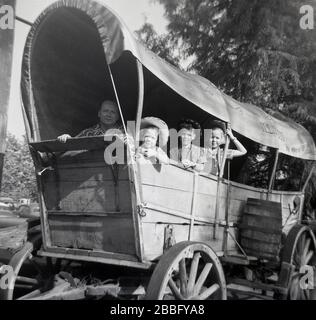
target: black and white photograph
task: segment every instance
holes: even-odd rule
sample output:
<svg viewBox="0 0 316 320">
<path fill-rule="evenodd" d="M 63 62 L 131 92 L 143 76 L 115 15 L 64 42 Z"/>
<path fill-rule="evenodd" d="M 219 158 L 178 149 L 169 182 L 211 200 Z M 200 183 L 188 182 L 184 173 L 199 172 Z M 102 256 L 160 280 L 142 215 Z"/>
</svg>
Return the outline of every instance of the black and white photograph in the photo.
<svg viewBox="0 0 316 320">
<path fill-rule="evenodd" d="M 87 301 L 108 306 L 105 318 L 126 316 L 141 318 L 158 315 L 208 316 L 212 303 L 219 301 L 262 300 L 266 305 L 282 300 L 316 300 L 316 23 L 316 0 L 0 0 L 0 300 L 63 301 Z M 157 303 L 150 309 L 146 307 L 147 299 Z"/>
</svg>

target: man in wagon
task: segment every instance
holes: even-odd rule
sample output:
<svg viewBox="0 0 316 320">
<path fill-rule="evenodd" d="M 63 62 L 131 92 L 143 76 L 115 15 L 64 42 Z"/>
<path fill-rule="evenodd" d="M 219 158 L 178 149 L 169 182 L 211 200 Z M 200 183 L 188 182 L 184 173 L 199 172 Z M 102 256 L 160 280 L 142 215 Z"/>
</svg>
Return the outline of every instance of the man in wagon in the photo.
<svg viewBox="0 0 316 320">
<path fill-rule="evenodd" d="M 82 130 L 76 137 L 96 136 L 103 135 L 120 135 L 120 134 L 124 135 L 124 130 L 122 125 L 120 121 L 120 117 L 118 107 L 114 101 L 110 100 L 106 100 L 101 103 L 100 108 L 98 112 L 99 123 L 89 128 Z M 71 136 L 68 134 L 62 134 L 56 138 L 61 142 L 65 143 Z"/>
<path fill-rule="evenodd" d="M 129 150 L 133 155 L 135 152 L 135 145 L 133 137 L 129 133 L 125 134 L 124 128 L 121 121 L 120 117 L 119 110 L 117 103 L 111 100 L 106 100 L 101 103 L 98 113 L 99 122 L 93 126 L 85 129 L 75 136 L 78 137 L 84 137 L 101 136 L 108 137 L 104 140 L 110 140 L 116 137 L 120 139 L 124 144 L 129 146 Z M 120 144 L 115 146 L 111 153 L 105 153 L 106 157 L 105 161 L 110 164 L 112 164 L 116 162 L 123 163 L 127 160 L 124 159 L 124 153 L 118 152 L 119 157 L 113 156 L 113 152 L 116 148 L 120 148 L 123 146 Z M 63 134 L 57 137 L 60 142 L 65 143 L 69 138 L 73 138 L 68 134 Z M 78 152 L 72 152 L 73 154 Z"/>
<path fill-rule="evenodd" d="M 201 127 L 199 123 L 191 119 L 184 119 L 179 122 L 178 127 L 178 131 L 180 138 L 180 148 L 172 148 L 170 151 L 170 159 L 181 165 L 185 168 L 190 168 L 198 172 L 203 170 L 206 160 L 205 153 L 203 149 L 193 144 L 193 142 L 199 133 L 200 136 L 201 131 Z"/>
<path fill-rule="evenodd" d="M 218 175 L 219 173 L 222 161 L 223 161 L 224 151 L 222 147 L 225 143 L 225 132 L 230 138 L 230 139 L 235 145 L 237 149 L 228 149 L 227 152 L 226 158 L 230 160 L 236 157 L 244 156 L 247 152 L 246 148 L 243 146 L 233 134 L 231 129 L 229 126 L 226 130 L 224 123 L 216 120 L 211 123 L 210 129 L 211 127 L 210 133 L 206 142 L 209 143 L 209 147 L 206 150 L 206 162 L 203 171 L 209 174 Z"/>
</svg>

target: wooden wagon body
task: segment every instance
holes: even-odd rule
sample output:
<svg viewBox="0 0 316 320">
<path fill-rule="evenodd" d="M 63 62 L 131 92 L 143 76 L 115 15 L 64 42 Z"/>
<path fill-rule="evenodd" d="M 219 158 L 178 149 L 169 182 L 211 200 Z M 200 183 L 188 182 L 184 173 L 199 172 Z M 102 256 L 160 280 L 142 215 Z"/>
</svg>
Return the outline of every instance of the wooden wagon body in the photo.
<svg viewBox="0 0 316 320">
<path fill-rule="evenodd" d="M 113 166 L 107 165 L 104 160 L 104 148 L 65 155 L 55 160 L 52 170 L 48 170 L 42 178 L 43 192 L 43 222 L 45 250 L 39 254 L 50 256 L 63 257 L 70 254 L 72 258 L 92 261 L 94 256 L 108 263 L 147 268 L 163 254 L 167 239 L 166 234 L 168 227 L 174 242 L 187 241 L 201 241 L 210 245 L 220 257 L 225 252 L 233 255 L 240 251 L 235 239 L 239 239 L 238 226 L 241 222 L 245 206 L 248 198 L 261 199 L 281 203 L 282 213 L 282 224 L 300 222 L 304 195 L 300 192 L 269 191 L 226 180 L 221 181 L 219 198 L 217 195 L 218 177 L 194 172 L 175 165 L 144 165 L 138 164 L 136 173 L 137 191 L 129 168 L 126 164 Z M 61 149 L 60 143 L 52 141 L 31 144 L 35 148 L 52 152 L 56 144 Z M 297 196 L 301 199 L 300 207 L 293 216 L 294 200 Z M 212 239 L 216 222 L 219 226 L 216 238 Z M 85 138 L 91 140 L 98 140 L 102 142 L 102 138 Z M 219 215 L 215 217 L 217 202 Z M 225 229 L 229 229 L 231 236 L 225 233 Z M 65 150 L 70 146 L 64 145 Z"/>
<path fill-rule="evenodd" d="M 310 227 L 302 224 L 304 189 L 311 175 L 305 177 L 304 187 L 297 191 L 273 191 L 273 178 L 279 153 L 305 160 L 316 161 L 316 149 L 312 138 L 304 128 L 296 124 L 271 117 L 255 106 L 240 103 L 222 93 L 209 81 L 201 77 L 180 71 L 153 54 L 136 41 L 118 17 L 109 9 L 97 1 L 66 0 L 55 3 L 46 9 L 34 23 L 26 42 L 21 85 L 24 117 L 32 156 L 36 168 L 41 210 L 42 247 L 35 252 L 37 256 L 52 259 L 122 266 L 154 273 L 145 287 L 146 298 L 159 299 L 172 292 L 175 297 L 189 299 L 226 299 L 226 282 L 222 264 L 251 266 L 252 270 L 269 264 L 269 259 L 245 251 L 240 243 L 243 220 L 250 199 L 260 205 L 264 203 L 275 207 L 274 212 L 280 239 L 276 246 L 280 246 L 272 266 L 279 276 L 273 285 L 261 283 L 261 288 L 270 288 L 287 297 L 295 265 L 293 258 L 299 243 L 303 243 L 306 264 L 314 265 L 316 246 L 315 236 Z M 232 181 L 227 177 L 199 174 L 176 165 L 142 165 L 137 162 L 108 165 L 103 157 L 109 144 L 103 137 L 72 138 L 64 145 L 55 139 L 60 133 L 68 132 L 74 135 L 94 122 L 100 100 L 113 97 L 113 91 L 125 120 L 135 120 L 134 141 L 139 141 L 140 121 L 143 116 L 155 116 L 163 119 L 173 128 L 180 117 L 192 117 L 201 122 L 210 117 L 230 122 L 232 127 L 246 142 L 266 145 L 277 151 L 269 188 L 256 188 Z M 34 249 L 30 246 L 23 251 L 23 259 L 29 258 Z M 2 291 L 4 298 L 13 298 L 13 289 Z M 286 227 L 285 240 L 281 243 L 281 226 Z M 13 257 L 12 264 L 17 268 L 21 265 L 20 260 Z M 247 284 L 254 287 L 259 284 L 248 280 Z M 33 298 L 38 291 L 23 298 Z M 198 265 L 203 260 L 204 266 Z"/>
</svg>

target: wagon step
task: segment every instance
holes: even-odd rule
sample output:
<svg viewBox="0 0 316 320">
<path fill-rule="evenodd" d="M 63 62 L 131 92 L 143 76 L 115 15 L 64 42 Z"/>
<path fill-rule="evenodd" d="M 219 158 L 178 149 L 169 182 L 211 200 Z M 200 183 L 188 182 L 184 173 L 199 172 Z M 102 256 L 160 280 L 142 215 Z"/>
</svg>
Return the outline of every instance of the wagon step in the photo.
<svg viewBox="0 0 316 320">
<path fill-rule="evenodd" d="M 245 279 L 237 278 L 228 278 L 227 281 L 228 284 L 234 284 L 249 287 L 255 289 L 260 289 L 266 291 L 278 291 L 278 292 L 286 294 L 287 292 L 287 288 L 280 286 L 272 284 L 269 284 L 263 283 L 259 281 L 250 281 Z"/>
<path fill-rule="evenodd" d="M 246 257 L 243 255 L 239 255 L 235 254 L 237 255 L 229 255 L 220 257 L 221 262 L 230 263 L 230 264 L 245 265 L 245 266 L 255 262 L 258 261 L 258 258 L 252 256 L 248 256 Z"/>
<path fill-rule="evenodd" d="M 269 295 L 266 295 L 255 292 L 256 291 L 243 290 L 239 288 L 231 287 L 228 286 L 227 289 L 229 293 L 228 301 L 229 300 L 273 300 L 273 297 Z"/>
</svg>

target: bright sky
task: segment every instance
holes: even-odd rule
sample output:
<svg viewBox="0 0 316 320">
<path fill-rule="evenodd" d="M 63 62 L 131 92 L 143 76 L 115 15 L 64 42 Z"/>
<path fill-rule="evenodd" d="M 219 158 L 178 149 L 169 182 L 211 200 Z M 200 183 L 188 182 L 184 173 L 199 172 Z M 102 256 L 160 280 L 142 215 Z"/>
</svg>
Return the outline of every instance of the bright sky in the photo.
<svg viewBox="0 0 316 320">
<path fill-rule="evenodd" d="M 163 16 L 163 7 L 155 3 L 151 0 L 102 0 L 118 14 L 132 31 L 139 29 L 146 20 L 150 23 L 154 25 L 155 29 L 158 33 L 165 33 L 166 31 L 165 27 L 166 21 Z M 12 75 L 11 95 L 8 116 L 8 131 L 21 138 L 25 131 L 21 109 L 20 96 L 20 86 L 21 64 L 22 57 L 25 41 L 30 27 L 16 20 L 15 31 L 14 53 Z M 56 0 L 17 0 L 16 15 L 28 21 L 33 22 L 40 13 L 49 5 Z"/>
</svg>

